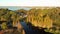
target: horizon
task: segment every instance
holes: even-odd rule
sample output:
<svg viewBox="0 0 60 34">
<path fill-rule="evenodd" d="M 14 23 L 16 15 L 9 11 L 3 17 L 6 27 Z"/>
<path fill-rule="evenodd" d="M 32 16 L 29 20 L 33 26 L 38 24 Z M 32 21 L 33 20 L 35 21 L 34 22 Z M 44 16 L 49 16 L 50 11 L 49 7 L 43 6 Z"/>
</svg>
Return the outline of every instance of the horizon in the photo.
<svg viewBox="0 0 60 34">
<path fill-rule="evenodd" d="M 19 9 L 29 10 L 33 8 L 37 8 L 35 9 L 42 8 L 42 9 L 47 8 L 47 9 L 50 8 L 56 8 L 54 7 L 40 7 L 34 6 L 36 7 L 30 6 L 31 7 L 25 6 L 26 7 L 22 6 L 0 6 L 0 10 L 2 8 L 6 8 L 10 10 L 21 10 Z"/>
<path fill-rule="evenodd" d="M 23 7 L 11 6 L 0 6 L 0 10 L 2 8 L 6 8 L 10 10 L 17 10 L 21 9 L 28 10 L 32 8 L 27 7 Z"/>
</svg>

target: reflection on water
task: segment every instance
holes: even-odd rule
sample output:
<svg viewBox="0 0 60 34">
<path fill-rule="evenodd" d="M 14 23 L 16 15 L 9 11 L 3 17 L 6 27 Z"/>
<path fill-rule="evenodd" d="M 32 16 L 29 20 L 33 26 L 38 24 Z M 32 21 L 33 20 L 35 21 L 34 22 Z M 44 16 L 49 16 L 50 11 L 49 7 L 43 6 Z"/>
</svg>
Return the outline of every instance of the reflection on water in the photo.
<svg viewBox="0 0 60 34">
<path fill-rule="evenodd" d="M 20 22 L 24 29 L 26 33 L 26 34 L 30 34 L 30 30 L 31 30 L 27 25 L 25 22 Z"/>
</svg>

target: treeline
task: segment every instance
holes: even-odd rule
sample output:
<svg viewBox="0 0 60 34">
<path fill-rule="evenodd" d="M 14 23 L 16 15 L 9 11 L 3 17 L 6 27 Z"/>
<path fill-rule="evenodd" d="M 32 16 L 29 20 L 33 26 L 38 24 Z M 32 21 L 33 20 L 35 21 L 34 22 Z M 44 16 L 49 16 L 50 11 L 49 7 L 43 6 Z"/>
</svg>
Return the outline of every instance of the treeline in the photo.
<svg viewBox="0 0 60 34">
<path fill-rule="evenodd" d="M 49 28 L 55 26 L 53 27 L 58 26 L 60 27 L 60 8 L 58 7 L 54 8 L 50 8 L 46 9 L 48 8 L 43 9 L 39 9 L 33 8 L 35 9 L 30 9 L 27 13 L 28 17 L 27 15 L 27 21 L 31 22 L 34 26 L 42 27 L 46 28 L 45 27 Z"/>
<path fill-rule="evenodd" d="M 11 21 L 12 21 L 13 24 L 17 23 L 17 21 L 23 20 L 27 22 L 31 22 L 33 26 L 43 27 L 47 27 L 48 28 L 54 26 L 52 25 L 56 26 L 54 25 L 60 26 L 60 8 L 58 7 L 54 7 L 56 8 L 50 8 L 46 9 L 48 8 L 43 9 L 39 8 L 40 9 L 33 8 L 29 10 L 26 10 L 22 9 L 14 11 L 7 9 L 0 9 L 0 21 L 8 21 L 6 22 Z M 24 16 L 26 15 L 27 15 L 27 18 L 26 16 L 24 20 Z"/>
</svg>

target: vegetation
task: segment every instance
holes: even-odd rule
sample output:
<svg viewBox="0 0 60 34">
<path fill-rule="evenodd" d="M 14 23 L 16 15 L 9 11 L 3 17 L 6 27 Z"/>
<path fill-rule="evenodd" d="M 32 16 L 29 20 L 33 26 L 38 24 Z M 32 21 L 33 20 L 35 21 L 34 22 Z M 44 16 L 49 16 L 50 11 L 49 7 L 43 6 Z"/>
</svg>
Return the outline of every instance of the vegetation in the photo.
<svg viewBox="0 0 60 34">
<path fill-rule="evenodd" d="M 56 29 L 55 31 L 58 30 L 60 31 L 59 29 L 60 29 L 60 7 L 56 7 L 54 8 L 53 7 L 48 9 L 46 7 L 45 9 L 41 9 L 39 8 L 40 9 L 33 8 L 29 10 L 24 10 L 24 9 L 16 10 L 16 11 L 13 11 L 8 9 L 0 9 L 0 21 L 6 21 L 5 23 L 4 22 L 0 22 L 0 23 L 3 23 L 1 25 L 2 26 L 2 29 L 7 29 L 7 25 L 6 25 L 9 21 L 12 21 L 13 26 L 15 26 L 17 24 L 17 22 L 20 22 L 22 20 L 25 21 L 26 23 L 29 23 L 30 22 L 32 25 L 36 27 L 43 27 L 43 28 L 48 28 L 47 30 L 48 32 L 52 32 L 53 31 L 54 34 L 54 30 L 52 29 L 49 30 L 49 28 L 55 27 Z M 27 17 L 23 17 L 27 15 Z M 50 30 L 52 30 L 50 31 Z M 56 33 L 55 33 L 56 34 Z"/>
<path fill-rule="evenodd" d="M 2 23 L 1 27 L 4 31 L 7 27 L 6 23 Z"/>
</svg>

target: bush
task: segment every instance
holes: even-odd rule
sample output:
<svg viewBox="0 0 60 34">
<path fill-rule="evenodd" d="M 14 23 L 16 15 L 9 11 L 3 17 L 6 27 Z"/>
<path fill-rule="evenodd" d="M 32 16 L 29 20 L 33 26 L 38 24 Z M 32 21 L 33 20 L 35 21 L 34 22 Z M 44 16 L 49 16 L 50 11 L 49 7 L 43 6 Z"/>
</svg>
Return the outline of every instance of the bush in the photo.
<svg viewBox="0 0 60 34">
<path fill-rule="evenodd" d="M 6 23 L 2 23 L 1 26 L 1 27 L 4 31 L 7 27 Z"/>
</svg>

